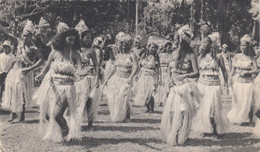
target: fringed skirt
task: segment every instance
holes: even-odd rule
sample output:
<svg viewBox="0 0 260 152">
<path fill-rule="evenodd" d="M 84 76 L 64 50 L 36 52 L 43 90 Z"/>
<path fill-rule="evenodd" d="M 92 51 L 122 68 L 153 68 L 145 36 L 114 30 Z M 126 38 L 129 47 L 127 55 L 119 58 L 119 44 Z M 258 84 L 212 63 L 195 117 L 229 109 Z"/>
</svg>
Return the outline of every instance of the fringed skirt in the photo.
<svg viewBox="0 0 260 152">
<path fill-rule="evenodd" d="M 193 123 L 193 127 L 192 127 L 194 131 L 200 134 L 207 133 L 213 133 L 213 128 L 211 124 L 211 119 L 214 119 L 217 128 L 216 128 L 218 133 L 223 133 L 227 131 L 229 125 L 226 116 L 223 112 L 222 110 L 223 108 L 221 102 L 221 86 L 211 86 L 202 84 L 198 81 L 198 88 L 200 92 L 202 95 L 202 100 L 201 100 L 199 108 L 194 118 Z"/>
<path fill-rule="evenodd" d="M 169 79 L 170 81 L 169 74 L 167 72 L 163 72 L 162 75 L 162 84 L 158 86 L 157 90 L 155 94 L 155 99 L 156 103 L 161 103 L 165 104 L 166 101 L 169 93 Z"/>
<path fill-rule="evenodd" d="M 11 70 L 10 70 L 6 78 L 5 86 L 5 90 L 3 94 L 3 100 L 2 105 L 1 105 L 3 109 L 9 110 L 13 112 L 22 112 L 23 110 L 22 106 L 25 104 L 27 108 L 28 107 L 30 106 L 32 99 L 33 89 L 34 85 L 34 81 L 33 72 L 29 72 L 29 73 L 25 75 L 22 73 L 22 69 L 13 69 Z"/>
<path fill-rule="evenodd" d="M 149 102 L 150 98 L 154 95 L 155 91 L 155 88 L 156 80 L 155 76 L 151 75 L 146 75 L 145 73 L 141 73 L 141 76 L 139 78 L 137 83 L 136 84 L 135 89 L 136 91 L 137 89 L 136 94 L 134 99 L 135 105 L 142 106 L 143 106 Z"/>
<path fill-rule="evenodd" d="M 130 87 L 130 85 L 125 82 L 129 79 L 128 78 L 122 77 L 115 73 L 108 82 L 106 87 L 104 89 L 104 93 L 106 96 L 107 97 L 110 114 L 111 120 L 114 122 L 122 122 L 126 120 L 131 111 L 131 107 L 129 103 Z"/>
<path fill-rule="evenodd" d="M 161 124 L 160 128 L 162 133 L 163 139 L 167 144 L 172 146 L 180 144 L 184 144 L 188 137 L 190 132 L 191 124 L 194 113 L 200 99 L 200 94 L 195 85 L 193 82 L 189 82 L 179 86 L 175 86 L 170 89 L 169 95 L 166 102 L 162 116 Z"/>
<path fill-rule="evenodd" d="M 78 111 L 80 115 L 80 119 L 83 121 L 87 121 L 85 120 L 91 121 L 95 121 L 97 116 L 98 108 L 98 106 L 101 100 L 102 96 L 102 90 L 101 92 L 100 88 L 96 88 L 94 83 L 96 77 L 91 75 L 90 76 L 86 76 L 83 80 L 75 82 L 76 94 L 76 100 L 78 104 Z M 86 108 L 86 106 L 88 99 L 92 99 L 91 104 L 89 109 Z M 87 120 L 90 119 L 92 120 Z M 88 115 L 89 113 L 89 117 Z"/>
<path fill-rule="evenodd" d="M 52 91 L 51 84 L 51 75 L 53 72 L 53 71 L 51 68 L 45 76 L 41 83 L 41 84 L 34 94 L 33 97 L 33 101 L 34 101 L 39 105 L 40 109 L 40 121 L 41 123 L 45 122 L 49 121 L 45 118 L 49 116 L 49 102 L 53 100 L 54 96 L 49 96 L 50 92 Z"/>
<path fill-rule="evenodd" d="M 251 107 L 253 103 L 253 90 L 254 92 L 253 84 L 251 83 L 243 83 L 235 81 L 233 84 L 232 88 L 233 92 L 232 99 L 232 107 L 230 111 L 228 112 L 227 117 L 229 121 L 230 122 L 236 124 L 248 123 L 249 121 L 249 113 L 251 109 Z"/>
<path fill-rule="evenodd" d="M 49 85 L 47 84 L 42 84 L 49 88 L 45 91 L 49 101 L 45 100 L 39 101 L 36 102 L 40 103 L 40 107 L 42 114 L 40 114 L 44 117 L 47 113 L 50 117 L 49 121 L 42 122 L 42 120 L 40 124 L 41 126 L 40 128 L 45 140 L 51 140 L 56 142 L 60 142 L 62 140 L 62 136 L 61 129 L 54 117 L 54 111 L 55 107 L 61 100 L 61 96 L 65 94 L 68 102 L 68 107 L 64 114 L 69 128 L 69 133 L 66 138 L 68 140 L 81 138 L 81 136 L 80 127 L 81 123 L 79 119 L 78 120 L 79 116 L 77 109 L 76 97 L 75 86 L 73 85 L 62 85 L 54 84 L 50 81 L 45 81 L 45 83 L 49 83 Z"/>
</svg>

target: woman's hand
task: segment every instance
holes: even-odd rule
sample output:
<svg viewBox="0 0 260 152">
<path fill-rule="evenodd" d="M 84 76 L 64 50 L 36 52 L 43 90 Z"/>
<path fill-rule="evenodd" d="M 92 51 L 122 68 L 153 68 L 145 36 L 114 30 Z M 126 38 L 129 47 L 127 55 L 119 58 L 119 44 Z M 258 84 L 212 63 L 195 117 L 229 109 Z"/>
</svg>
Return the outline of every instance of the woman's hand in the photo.
<svg viewBox="0 0 260 152">
<path fill-rule="evenodd" d="M 98 88 L 99 88 L 99 80 L 97 78 L 95 81 L 95 87 Z"/>
<path fill-rule="evenodd" d="M 244 71 L 240 73 L 240 76 L 243 77 L 248 73 Z"/>
<path fill-rule="evenodd" d="M 38 74 L 35 78 L 36 81 L 38 82 L 43 79 L 44 75 L 40 73 L 41 74 Z"/>
<path fill-rule="evenodd" d="M 24 75 L 28 74 L 31 70 L 30 68 L 23 68 L 22 73 Z"/>
<path fill-rule="evenodd" d="M 176 77 L 178 81 L 181 81 L 187 77 L 184 73 L 183 75 L 177 75 Z"/>
</svg>

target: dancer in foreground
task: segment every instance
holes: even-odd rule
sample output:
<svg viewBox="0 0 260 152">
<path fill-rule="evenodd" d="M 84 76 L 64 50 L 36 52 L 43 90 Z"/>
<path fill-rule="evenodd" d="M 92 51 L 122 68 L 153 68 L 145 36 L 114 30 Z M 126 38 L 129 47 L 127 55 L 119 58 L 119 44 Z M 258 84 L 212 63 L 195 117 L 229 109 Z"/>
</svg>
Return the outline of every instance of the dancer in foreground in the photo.
<svg viewBox="0 0 260 152">
<path fill-rule="evenodd" d="M 36 76 L 36 79 L 39 80 L 43 78 L 49 69 L 53 71 L 50 76 L 50 80 L 44 83 L 50 83 L 49 88 L 45 88 L 48 90 L 46 94 L 47 99 L 49 99 L 48 104 L 48 111 L 50 118 L 47 124 L 47 128 L 44 128 L 45 134 L 43 139 L 52 140 L 58 142 L 64 140 L 70 141 L 71 140 L 80 138 L 80 124 L 81 124 L 77 110 L 76 95 L 74 83 L 76 73 L 77 74 L 82 75 L 87 74 L 81 71 L 81 59 L 80 54 L 76 51 L 80 49 L 78 32 L 74 29 L 67 29 L 63 28 L 66 30 L 61 33 L 55 36 L 53 43 L 53 48 L 54 48 L 50 54 L 46 63 L 40 74 Z M 68 109 L 66 114 L 68 117 L 65 121 L 64 114 L 66 109 Z M 58 25 L 63 26 L 59 28 L 67 27 L 67 25 L 63 24 Z M 39 108 L 44 108 L 43 106 Z"/>
<path fill-rule="evenodd" d="M 203 96 L 198 110 L 196 115 L 193 121 L 193 130 L 201 135 L 206 136 L 210 136 L 217 137 L 219 133 L 223 133 L 223 132 L 227 131 L 228 123 L 227 119 L 223 112 L 221 101 L 220 73 L 219 68 L 222 71 L 224 79 L 225 84 L 227 87 L 227 74 L 222 56 L 216 53 L 220 47 L 220 34 L 216 32 L 211 34 L 206 38 L 205 38 L 201 47 L 200 48 L 202 53 L 199 57 L 199 64 L 200 76 L 198 80 L 198 88 Z"/>
<path fill-rule="evenodd" d="M 192 118 L 195 112 L 196 107 L 200 97 L 200 94 L 196 87 L 194 82 L 199 73 L 198 68 L 197 61 L 196 57 L 191 48 L 189 44 L 190 39 L 192 38 L 193 34 L 190 28 L 187 25 L 182 27 L 178 31 L 178 35 L 180 39 L 180 43 L 178 51 L 176 58 L 169 64 L 170 75 L 173 85 L 170 89 L 169 95 L 165 104 L 162 116 L 161 125 L 161 131 L 163 136 L 163 140 L 169 145 L 174 146 L 184 144 L 188 138 L 190 133 Z"/>
</svg>

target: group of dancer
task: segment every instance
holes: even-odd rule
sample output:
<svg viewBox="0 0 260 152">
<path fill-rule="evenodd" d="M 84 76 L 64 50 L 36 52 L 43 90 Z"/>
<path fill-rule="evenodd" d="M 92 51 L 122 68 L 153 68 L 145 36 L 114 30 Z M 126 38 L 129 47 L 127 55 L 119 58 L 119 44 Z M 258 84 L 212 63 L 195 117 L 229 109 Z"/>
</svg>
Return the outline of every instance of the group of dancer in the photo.
<svg viewBox="0 0 260 152">
<path fill-rule="evenodd" d="M 256 123 L 255 128 L 255 134 L 259 136 L 260 118 L 260 106 L 259 87 L 260 77 L 258 73 L 259 59 L 251 44 L 252 40 L 249 34 L 242 36 L 240 43 L 241 53 L 237 53 L 234 57 L 227 59 L 225 50 L 222 54 L 218 53 L 221 48 L 221 39 L 218 32 L 211 32 L 207 25 L 202 25 L 201 30 L 203 40 L 197 55 L 190 45 L 193 35 L 192 29 L 187 25 L 180 27 L 175 33 L 173 41 L 164 39 L 156 40 L 151 35 L 145 48 L 141 45 L 143 40 L 141 36 L 137 36 L 133 39 L 131 35 L 123 32 L 118 33 L 115 38 L 115 44 L 109 46 L 109 60 L 104 62 L 104 47 L 111 36 L 99 37 L 94 38 L 82 19 L 73 29 L 61 21 L 57 26 L 56 35 L 45 45 L 52 47 L 46 63 L 41 52 L 35 44 L 33 38 L 36 32 L 33 22 L 28 20 L 23 31 L 22 38 L 17 38 L 11 34 L 4 28 L 0 26 L 0 30 L 12 40 L 14 44 L 18 43 L 16 57 L 11 55 L 13 46 L 10 41 L 3 42 L 4 54 L 7 58 L 1 65 L 8 67 L 1 75 L 1 86 L 5 86 L 2 101 L 1 108 L 11 110 L 9 122 L 14 122 L 20 112 L 20 121 L 25 121 L 25 107 L 30 105 L 33 100 L 40 106 L 40 128 L 44 139 L 56 141 L 81 139 L 81 126 L 83 122 L 88 122 L 88 127 L 92 126 L 97 117 L 98 107 L 104 95 L 107 99 L 111 121 L 116 122 L 129 122 L 132 110 L 131 105 L 146 106 L 146 112 L 154 112 L 155 103 L 164 107 L 160 126 L 164 141 L 170 145 L 177 145 L 184 144 L 189 137 L 191 131 L 197 132 L 203 136 L 216 136 L 227 131 L 230 124 Z M 232 107 L 226 116 L 222 106 L 221 97 L 223 90 L 221 86 L 221 77 L 223 77 L 224 85 L 228 90 L 232 90 Z M 37 30 L 48 29 L 50 25 L 42 17 Z M 33 93 L 33 80 L 41 81 L 40 87 Z M 34 76 L 33 70 L 43 64 L 41 72 Z M 223 50 L 228 46 L 223 45 Z M 228 64 L 233 68 L 227 67 Z"/>
</svg>

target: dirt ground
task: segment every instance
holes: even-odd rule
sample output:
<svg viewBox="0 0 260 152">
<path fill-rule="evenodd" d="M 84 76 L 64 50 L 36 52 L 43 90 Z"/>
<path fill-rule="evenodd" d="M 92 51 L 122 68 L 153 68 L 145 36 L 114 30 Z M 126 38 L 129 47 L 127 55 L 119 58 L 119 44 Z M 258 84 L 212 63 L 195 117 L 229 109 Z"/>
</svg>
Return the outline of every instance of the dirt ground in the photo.
<svg viewBox="0 0 260 152">
<path fill-rule="evenodd" d="M 160 126 L 160 121 L 163 108 L 157 106 L 155 109 L 155 113 L 144 113 L 145 109 L 144 107 L 133 107 L 133 112 L 130 123 L 112 123 L 110 120 L 109 113 L 106 100 L 101 102 L 99 108 L 98 121 L 94 123 L 94 127 L 91 131 L 86 125 L 82 125 L 83 136 L 82 141 L 78 143 L 70 144 L 55 143 L 42 140 L 40 135 L 38 134 L 39 124 L 38 114 L 39 109 L 35 107 L 26 110 L 26 121 L 23 123 L 15 123 L 11 124 L 6 121 L 9 117 L 8 112 L 2 112 L 0 116 L 0 127 L 1 131 L 0 142 L 0 151 L 9 152 L 13 151 L 22 152 L 45 152 L 47 151 L 64 152 L 62 151 L 71 152 L 139 152 L 168 151 L 169 152 L 230 152 L 236 151 L 241 152 L 260 152 L 260 139 L 255 138 L 251 133 L 253 128 L 249 126 L 231 126 L 229 133 L 221 135 L 219 139 L 209 138 L 194 138 L 192 132 L 190 138 L 185 145 L 173 147 L 169 146 L 162 142 L 159 126 Z M 231 104 L 230 100 L 225 98 L 223 101 L 224 108 L 226 113 L 230 108 Z"/>
</svg>

